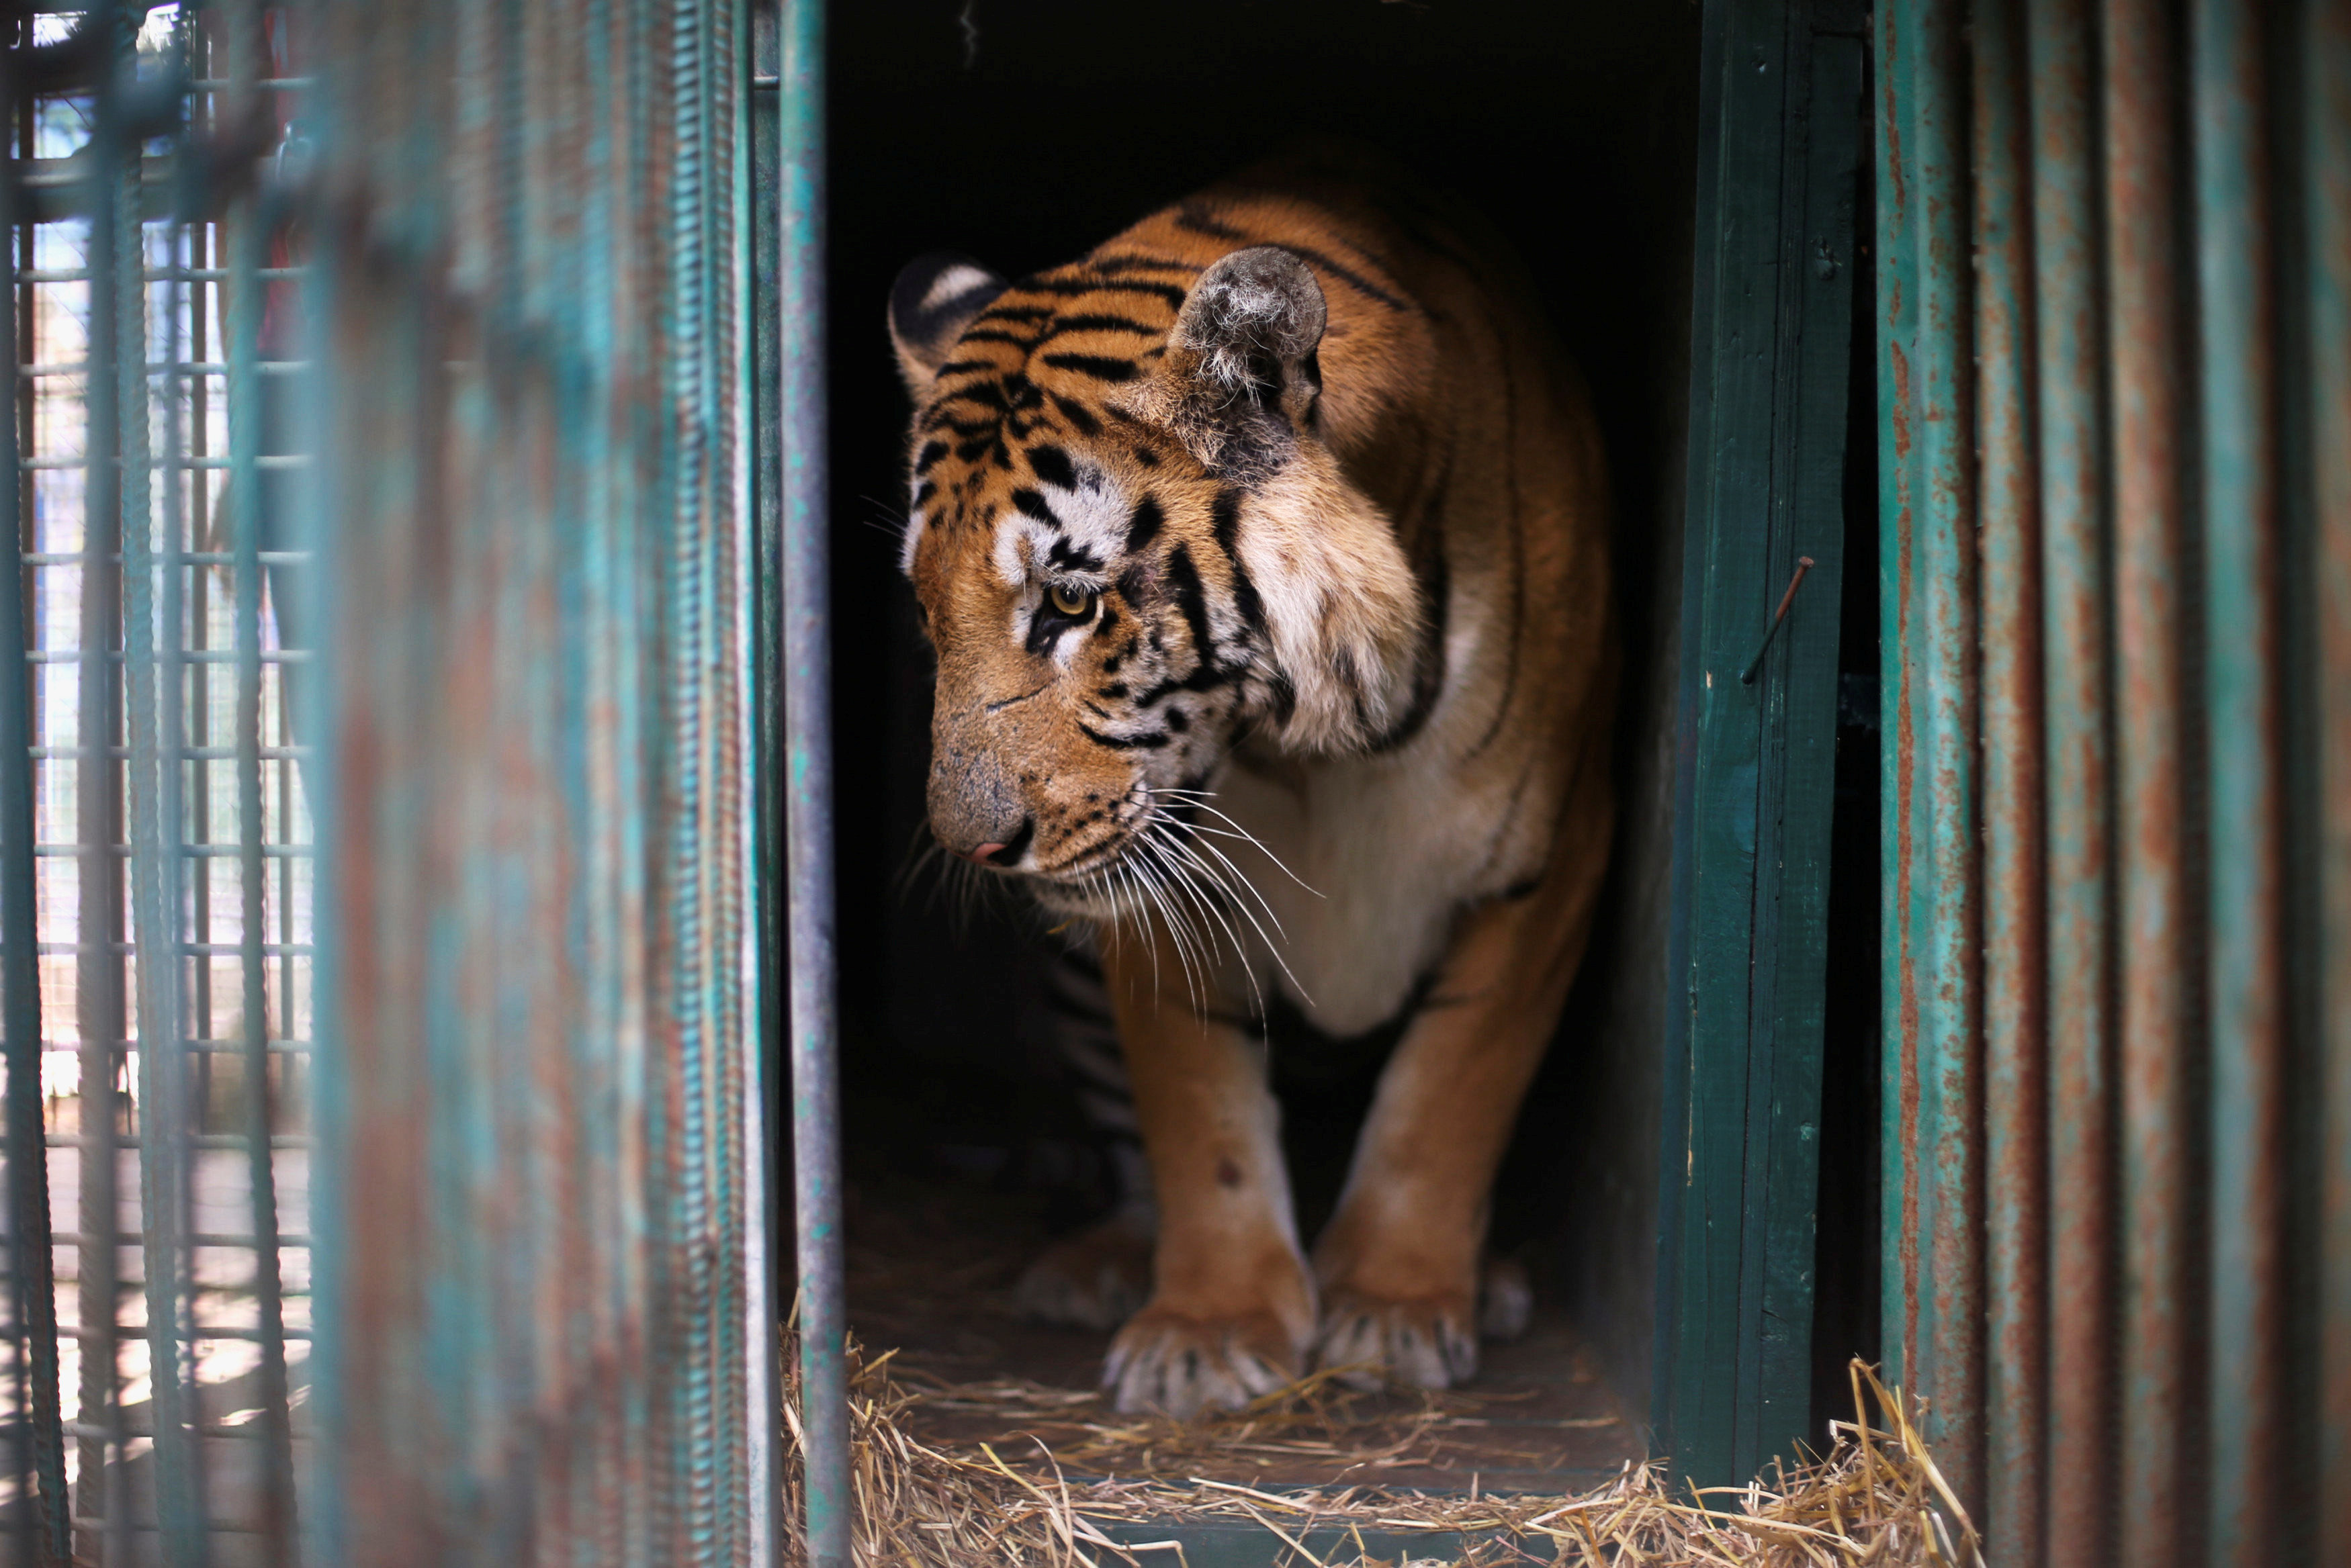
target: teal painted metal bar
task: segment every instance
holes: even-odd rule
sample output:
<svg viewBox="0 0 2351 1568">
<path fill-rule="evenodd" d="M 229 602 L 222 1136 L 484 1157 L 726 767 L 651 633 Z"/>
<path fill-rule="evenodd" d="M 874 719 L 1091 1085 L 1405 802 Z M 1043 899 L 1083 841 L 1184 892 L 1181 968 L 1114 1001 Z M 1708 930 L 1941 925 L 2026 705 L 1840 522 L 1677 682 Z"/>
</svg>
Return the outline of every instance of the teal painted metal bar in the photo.
<svg viewBox="0 0 2351 1568">
<path fill-rule="evenodd" d="M 2111 1535 L 2113 1304 L 2116 1174 L 2112 1154 L 2114 1058 L 2111 781 L 2111 661 L 2106 559 L 2105 425 L 2099 358 L 2103 330 L 2096 272 L 2100 241 L 2094 161 L 2093 32 L 2084 0 L 2056 0 L 2028 7 L 2028 93 L 2032 107 L 2039 431 L 2048 763 L 2050 1308 L 2047 1472 L 2080 1479 L 2049 1490 L 2046 1542 L 2052 1564 L 2095 1563 Z M 2041 1376 L 2039 1366 L 2026 1362 L 2014 1376 Z"/>
<path fill-rule="evenodd" d="M 323 802 L 320 1193 L 319 1480 L 302 1501 L 315 1560 L 342 1563 L 742 1564 L 773 1554 L 775 1489 L 765 1182 L 753 803 L 753 623 L 742 13 L 730 0 L 581 0 L 553 5 L 348 2 L 316 12 L 319 187 L 350 194 L 317 234 L 325 638 L 317 667 Z"/>
<path fill-rule="evenodd" d="M 1684 583 L 1675 888 L 1662 1159 L 1655 1423 L 1679 1471 L 1712 1485 L 1748 1476 L 1807 1440 L 1829 830 L 1844 525 L 1841 505 L 1860 126 L 1861 14 L 1844 5 L 1725 4 L 1708 5 L 1704 30 L 1687 537 Z"/>
<path fill-rule="evenodd" d="M 120 319 L 111 297 L 120 214 L 102 179 L 89 202 L 88 358 L 98 370 L 88 378 L 77 725 L 77 887 L 103 890 L 95 900 L 77 900 L 76 1021 L 78 1033 L 79 1225 L 76 1241 L 77 1306 L 81 1336 L 78 1519 L 89 1521 L 101 1561 L 120 1561 L 130 1543 L 128 1493 L 120 1465 L 130 1443 L 118 1380 L 120 1257 L 114 1244 L 121 1175 L 116 1132 L 126 1107 L 118 1086 L 119 1044 L 127 1034 L 122 913 L 113 855 L 124 813 L 120 776 L 99 749 L 120 732 L 120 684 L 105 656 L 120 646 L 123 605 L 120 551 L 121 379 L 110 372 Z M 82 26 L 100 27 L 99 59 L 118 61 L 128 44 L 121 29 L 129 19 L 110 10 Z M 91 167 L 103 171 L 120 151 L 99 148 Z"/>
<path fill-rule="evenodd" d="M 2186 681 L 2190 666 L 2184 559 L 2181 294 L 2173 254 L 2181 230 L 2173 193 L 2179 171 L 2171 77 L 2179 61 L 2168 10 L 2152 0 L 2105 0 L 2101 26 L 2106 224 L 2107 365 L 2114 516 L 2112 585 L 2116 649 L 2116 829 L 2119 845 L 2118 1055 L 2121 1116 L 2123 1286 L 2121 1333 L 2120 1548 L 2126 1562 L 2159 1562 L 2191 1524 L 2181 1504 L 2192 1486 L 2186 1453 L 2192 1324 L 2189 1318 L 2188 982 L 2195 960 L 2188 898 Z"/>
<path fill-rule="evenodd" d="M 242 1096 L 249 1221 L 254 1241 L 253 1288 L 258 1345 L 258 1434 L 264 1459 L 254 1510 L 264 1559 L 274 1568 L 296 1561 L 295 1487 L 276 1160 L 271 1140 L 276 1120 L 270 1059 L 270 1002 L 266 981 L 262 732 L 262 402 L 260 336 L 267 242 L 258 200 L 249 192 L 232 202 L 219 231 L 225 273 L 221 327 L 226 374 L 229 457 L 228 505 L 235 677 L 234 747 L 238 839 Z M 264 72 L 263 20 L 256 0 L 236 0 L 223 11 L 228 87 L 236 100 L 251 103 Z"/>
<path fill-rule="evenodd" d="M 2047 949 L 2040 506 L 2035 481 L 2034 306 L 2023 7 L 2011 0 L 1987 0 L 1974 8 L 1972 62 L 1973 219 L 1977 241 L 1976 352 L 1982 659 L 1986 1338 L 1986 1529 L 1991 1541 L 2040 1541 L 2045 1486 Z"/>
<path fill-rule="evenodd" d="M 2199 426 L 2204 713 L 2206 1002 L 2210 1091 L 2205 1129 L 2211 1177 L 2206 1407 L 2210 1414 L 2207 1562 L 2218 1568 L 2252 1568 L 2283 1560 L 2289 1437 L 2286 1231 L 2286 989 L 2282 751 L 2277 387 L 2263 48 L 2256 10 L 2241 0 L 2199 0 L 2190 7 Z"/>
<path fill-rule="evenodd" d="M 825 7 L 822 0 L 785 0 L 779 88 L 780 240 L 783 507 L 782 595 L 785 821 L 787 845 L 793 1153 L 795 1171 L 805 1549 L 812 1568 L 848 1568 L 852 1524 L 844 1345 L 847 1328 L 841 1213 L 833 869 L 827 446 L 825 291 Z"/>
<path fill-rule="evenodd" d="M 1886 940 L 1887 1125 L 1885 1132 L 1888 1275 L 1886 1360 L 1898 1380 L 1935 1390 L 1927 1427 L 1943 1468 L 1963 1501 L 1980 1500 L 1982 1428 L 1982 1180 L 1980 1166 L 1981 889 L 1978 836 L 1976 607 L 1967 57 L 1958 0 L 1903 0 L 1880 10 L 1879 36 L 1886 118 L 1881 124 L 1878 192 L 1895 212 L 1881 220 L 1879 296 L 1906 312 L 1888 351 L 1891 407 L 1882 425 L 1880 465 L 1896 489 L 1881 518 L 1881 559 L 1891 575 L 1885 704 L 1890 718 L 1888 813 L 1894 903 Z"/>
<path fill-rule="evenodd" d="M 2351 1277 L 2343 986 L 2351 760 L 2351 312 L 2343 304 L 2351 259 L 2351 9 L 2311 0 L 2290 15 L 2245 4 L 1978 0 L 1943 11 L 1924 1 L 1881 16 L 1882 418 L 1887 551 L 1887 680 L 1907 686 L 1887 789 L 1911 791 L 1888 821 L 1890 979 L 1918 977 L 1887 1020 L 1919 1031 L 1887 1075 L 1887 1296 L 1896 1370 L 1931 1406 L 1929 1435 L 1962 1497 L 1989 1507 L 1990 1551 L 2027 1564 L 2332 1563 L 2349 1553 Z M 1931 939 L 1950 912 L 1953 836 L 1978 836 L 1986 945 L 1981 1022 L 1964 1026 L 1965 974 Z M 1980 680 L 1981 820 L 1933 771 L 1938 680 Z M 1934 185 L 1931 99 L 1963 64 L 1975 84 L 1971 177 Z M 1938 413 L 1938 296 L 1962 304 L 1976 351 Z M 1972 396 L 1977 445 L 1955 486 L 1938 474 L 1936 437 Z M 1984 1470 L 1949 1417 L 1968 1412 L 1979 1375 L 1991 1400 Z M 1946 518 L 1982 549 L 1976 583 L 1930 549 Z M 1970 212 L 1974 298 L 1962 302 L 1959 248 L 1933 237 L 1959 206 Z M 1977 618 L 1972 649 L 1924 613 L 1949 596 Z M 1949 1090 L 1982 1051 L 1982 1099 Z M 1990 1204 L 1970 1216 L 1979 1169 Z"/>
<path fill-rule="evenodd" d="M 7 570 L 0 574 L 0 1033 L 5 1034 L 10 1322 L 16 1340 L 18 1424 L 14 1467 L 18 1501 L 16 1533 L 19 1563 L 35 1568 L 70 1558 L 71 1542 L 61 1413 L 61 1377 L 42 1075 L 43 1033 L 38 954 L 38 916 L 34 769 L 24 763 L 33 753 L 33 667 L 26 658 L 28 636 L 27 525 L 22 486 L 0 483 L 0 540 L 5 540 Z M 0 471 L 14 472 L 19 451 L 19 379 L 10 375 L 0 387 Z M 0 289 L 0 336 L 12 348 L 18 343 L 17 289 Z M 14 246 L 16 217 L 13 182 L 0 181 L 0 234 Z M 0 69 L 0 126 L 15 126 L 17 90 L 11 73 Z"/>
<path fill-rule="evenodd" d="M 736 349 L 726 417 L 733 431 L 730 509 L 735 524 L 720 595 L 747 654 L 732 670 L 738 713 L 732 765 L 738 863 L 759 872 L 751 887 L 737 891 L 737 908 L 750 923 L 727 1027 L 742 1042 L 737 1082 L 743 1286 L 730 1348 L 741 1366 L 740 1399 L 746 1427 L 739 1477 L 745 1498 L 742 1561 L 751 1568 L 782 1568 L 782 1420 L 777 1299 L 779 1106 L 777 1094 L 782 1065 L 773 1050 L 778 968 L 772 964 L 776 876 L 768 875 L 775 717 L 769 711 L 775 651 L 768 642 L 777 607 L 769 600 L 771 492 L 780 481 L 767 464 L 771 439 L 764 425 L 760 365 L 775 319 L 775 300 L 759 296 L 761 238 L 773 238 L 774 192 L 758 184 L 758 57 L 763 42 L 757 0 L 721 9 L 714 61 L 730 73 L 729 182 L 724 206 Z"/>
<path fill-rule="evenodd" d="M 105 175 L 111 220 L 93 226 L 90 311 L 113 310 L 114 330 L 104 364 L 114 378 L 118 410 L 119 531 L 123 593 L 123 689 L 128 753 L 125 789 L 136 987 L 140 1211 L 159 1552 L 169 1568 L 207 1561 L 199 1439 L 192 1423 L 193 1368 L 183 1347 L 189 1337 L 193 1260 L 180 1240 L 189 1209 L 184 1119 L 189 1110 L 180 1002 L 180 964 L 154 957 L 174 952 L 181 937 L 178 842 L 181 824 L 172 735 L 165 733 L 158 637 L 177 640 L 177 623 L 159 628 L 151 462 L 144 241 L 135 150 L 120 92 L 100 96 L 93 155 Z M 110 18 L 116 70 L 130 68 L 140 13 L 124 4 Z"/>
<path fill-rule="evenodd" d="M 1918 67 L 1907 10 L 1886 3 L 1873 8 L 1874 94 L 1875 358 L 1878 462 L 1880 711 L 1886 721 L 1881 736 L 1881 1116 L 1880 1145 L 1881 1358 L 1888 1373 L 1899 1379 L 1916 1347 L 1917 1202 L 1909 1183 L 1908 1141 L 1916 1127 L 1918 1101 L 1913 1000 L 1909 990 L 1911 861 L 1907 782 L 1914 757 L 1905 639 L 1908 622 L 1917 418 L 1911 375 L 1918 340 L 1918 294 L 1909 284 L 1916 263 L 1914 193 L 1907 137 L 1912 80 Z"/>
</svg>

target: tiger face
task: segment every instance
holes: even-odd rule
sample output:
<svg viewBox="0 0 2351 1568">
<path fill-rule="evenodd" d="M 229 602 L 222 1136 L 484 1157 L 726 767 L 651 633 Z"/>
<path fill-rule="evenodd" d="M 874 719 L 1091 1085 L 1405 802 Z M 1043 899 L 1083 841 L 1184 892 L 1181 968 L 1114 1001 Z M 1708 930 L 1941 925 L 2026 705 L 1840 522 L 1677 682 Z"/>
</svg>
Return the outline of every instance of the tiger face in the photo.
<svg viewBox="0 0 2351 1568">
<path fill-rule="evenodd" d="M 1102 256 L 1009 285 L 960 257 L 929 257 L 908 267 L 893 290 L 890 325 L 914 402 L 903 563 L 937 659 L 928 809 L 933 834 L 951 854 L 1028 878 L 1050 907 L 1114 919 L 1120 868 L 1149 855 L 1152 822 L 1198 799 L 1245 739 L 1298 755 L 1341 755 L 1389 743 L 1425 695 L 1421 592 L 1384 514 L 1343 476 L 1332 444 L 1363 412 L 1346 383 L 1350 357 L 1335 353 L 1324 385 L 1325 296 L 1305 262 L 1281 247 L 1258 246 L 1200 261 Z"/>
</svg>

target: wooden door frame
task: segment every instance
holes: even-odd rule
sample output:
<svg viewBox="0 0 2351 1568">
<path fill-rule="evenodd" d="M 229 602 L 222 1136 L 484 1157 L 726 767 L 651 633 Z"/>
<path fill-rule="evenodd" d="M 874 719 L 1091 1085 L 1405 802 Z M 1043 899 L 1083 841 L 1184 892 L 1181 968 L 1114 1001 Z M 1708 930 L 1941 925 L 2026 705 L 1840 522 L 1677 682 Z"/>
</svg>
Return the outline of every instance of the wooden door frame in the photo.
<svg viewBox="0 0 2351 1568">
<path fill-rule="evenodd" d="M 1822 1443 L 1808 1428 L 1815 1232 L 1853 284 L 1856 266 L 1867 11 L 1860 0 L 1708 0 L 1703 25 L 1672 909 L 1663 1085 L 1653 1427 L 1678 1471 L 1704 1484 L 1742 1483 L 1801 1439 Z M 1763 645 L 1802 557 L 1812 561 L 1767 651 Z"/>
</svg>

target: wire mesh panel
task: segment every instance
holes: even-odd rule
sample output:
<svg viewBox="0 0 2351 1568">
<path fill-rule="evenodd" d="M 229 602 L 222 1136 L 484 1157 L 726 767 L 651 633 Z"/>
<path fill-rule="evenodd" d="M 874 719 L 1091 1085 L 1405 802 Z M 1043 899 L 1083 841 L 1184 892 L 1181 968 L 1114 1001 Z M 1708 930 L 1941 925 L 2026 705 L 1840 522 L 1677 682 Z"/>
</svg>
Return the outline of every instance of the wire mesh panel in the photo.
<svg viewBox="0 0 2351 1568">
<path fill-rule="evenodd" d="M 316 12 L 321 602 L 325 665 L 319 717 L 321 877 L 320 1060 L 319 1485 L 303 1501 L 317 1560 L 342 1564 L 737 1563 L 769 1559 L 772 1313 L 766 1298 L 753 862 L 746 95 L 748 59 L 737 6 L 721 0 L 347 0 Z"/>
<path fill-rule="evenodd" d="M 19 481 L 5 492 L 19 542 L 2 644 L 22 656 L 0 701 L 0 877 L 7 1059 L 11 1372 L 0 1388 L 16 1439 L 7 1510 L 21 1562 L 290 1563 L 300 1368 L 309 1336 L 307 1102 L 312 989 L 310 809 L 292 697 L 307 658 L 288 607 L 300 557 L 270 539 L 302 459 L 272 432 L 270 380 L 293 383 L 296 267 L 277 207 L 297 87 L 269 63 L 289 41 L 257 8 L 132 5 L 11 19 L 5 75 L 14 279 L 5 302 L 16 356 L 4 422 Z"/>
</svg>

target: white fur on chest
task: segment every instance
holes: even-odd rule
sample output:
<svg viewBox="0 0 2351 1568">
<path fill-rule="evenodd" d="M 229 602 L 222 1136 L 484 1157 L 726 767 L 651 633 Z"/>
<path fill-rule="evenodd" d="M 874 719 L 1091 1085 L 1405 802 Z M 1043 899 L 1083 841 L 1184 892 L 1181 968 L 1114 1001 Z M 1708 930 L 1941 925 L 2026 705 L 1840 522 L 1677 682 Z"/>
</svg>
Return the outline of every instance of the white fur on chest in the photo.
<svg viewBox="0 0 2351 1568">
<path fill-rule="evenodd" d="M 1279 984 L 1319 1027 L 1341 1036 L 1359 1033 L 1392 1018 L 1441 958 L 1462 905 L 1497 892 L 1527 873 L 1524 835 L 1506 832 L 1513 775 L 1509 768 L 1480 769 L 1466 777 L 1460 760 L 1466 715 L 1449 692 L 1426 732 L 1395 755 L 1315 763 L 1293 778 L 1272 778 L 1229 766 L 1215 802 L 1289 869 L 1288 876 L 1245 846 L 1219 841 L 1261 892 L 1279 922 L 1280 965 L 1260 955 L 1259 982 Z M 1456 650 L 1469 654 L 1475 634 L 1462 627 Z"/>
</svg>

